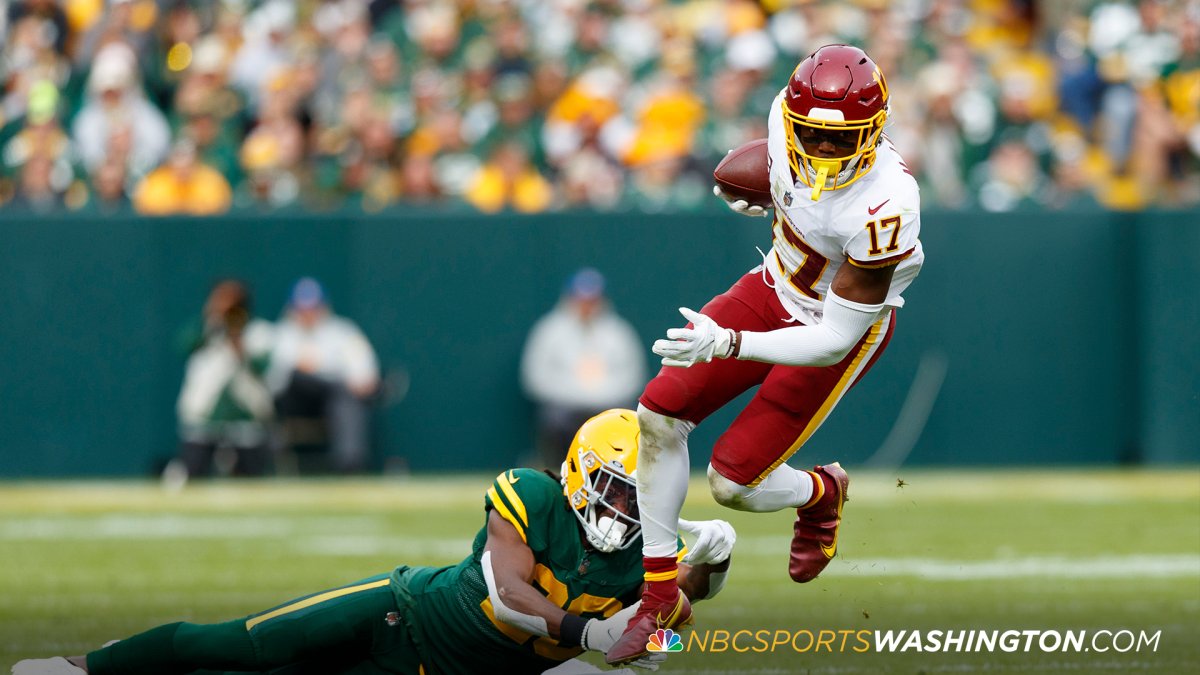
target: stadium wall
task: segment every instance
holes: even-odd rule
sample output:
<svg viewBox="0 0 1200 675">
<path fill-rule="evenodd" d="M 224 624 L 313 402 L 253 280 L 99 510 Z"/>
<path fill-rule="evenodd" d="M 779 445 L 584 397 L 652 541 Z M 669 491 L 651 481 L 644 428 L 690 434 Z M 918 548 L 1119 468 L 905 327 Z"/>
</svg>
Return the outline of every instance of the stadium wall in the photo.
<svg viewBox="0 0 1200 675">
<path fill-rule="evenodd" d="M 421 471 L 501 468 L 518 460 L 531 444 L 531 407 L 518 388 L 517 363 L 527 329 L 556 301 L 563 279 L 578 266 L 594 265 L 608 276 L 612 300 L 648 343 L 678 322 L 677 306 L 698 307 L 755 264 L 769 244 L 767 223 L 720 213 L 681 216 L 589 213 L 528 217 L 408 211 L 394 215 L 233 216 L 214 219 L 106 219 L 0 216 L 0 307 L 0 380 L 7 396 L 0 408 L 1 476 L 141 475 L 174 452 L 174 405 L 184 361 L 175 347 L 177 330 L 198 311 L 213 280 L 231 275 L 251 283 L 260 315 L 275 317 L 294 278 L 311 273 L 326 282 L 336 311 L 359 321 L 391 373 L 408 373 L 408 395 L 379 410 L 377 461 Z M 803 463 L 834 459 L 940 465 L 1171 463 L 1200 461 L 1200 361 L 1197 352 L 1200 231 L 1193 214 L 1031 213 L 998 215 L 934 212 L 923 218 L 927 267 L 908 293 L 889 352 L 804 450 Z M 719 413 L 696 431 L 692 461 L 702 467 L 712 442 L 736 410 Z"/>
</svg>

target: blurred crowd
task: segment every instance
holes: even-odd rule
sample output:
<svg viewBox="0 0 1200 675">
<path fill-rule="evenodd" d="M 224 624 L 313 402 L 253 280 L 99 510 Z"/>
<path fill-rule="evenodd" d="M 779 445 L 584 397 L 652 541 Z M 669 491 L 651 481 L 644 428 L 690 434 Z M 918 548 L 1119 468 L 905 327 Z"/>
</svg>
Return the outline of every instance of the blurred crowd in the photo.
<svg viewBox="0 0 1200 675">
<path fill-rule="evenodd" d="M 893 98 L 889 134 L 922 182 L 924 203 L 951 208 L 1184 207 L 1200 203 L 1200 0 L 481 0 L 1 0 L 0 205 L 44 211 L 216 214 L 231 210 L 360 209 L 371 212 L 407 205 L 469 206 L 484 212 L 587 209 L 693 210 L 719 207 L 709 193 L 712 167 L 727 150 L 765 133 L 766 110 L 798 61 L 822 43 L 847 42 L 863 46 L 885 71 Z"/>
</svg>

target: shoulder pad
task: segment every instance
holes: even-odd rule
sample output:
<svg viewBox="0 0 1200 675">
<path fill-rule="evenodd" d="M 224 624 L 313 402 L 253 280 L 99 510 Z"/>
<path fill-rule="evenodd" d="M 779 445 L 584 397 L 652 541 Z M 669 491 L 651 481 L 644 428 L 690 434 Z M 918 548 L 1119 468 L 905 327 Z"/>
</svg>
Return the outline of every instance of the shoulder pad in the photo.
<svg viewBox="0 0 1200 675">
<path fill-rule="evenodd" d="M 529 543 L 530 524 L 546 518 L 547 511 L 555 504 L 555 500 L 563 500 L 561 487 L 545 474 L 535 470 L 522 468 L 509 470 L 498 475 L 485 495 L 485 509 L 493 509 L 516 528 L 523 541 Z"/>
</svg>

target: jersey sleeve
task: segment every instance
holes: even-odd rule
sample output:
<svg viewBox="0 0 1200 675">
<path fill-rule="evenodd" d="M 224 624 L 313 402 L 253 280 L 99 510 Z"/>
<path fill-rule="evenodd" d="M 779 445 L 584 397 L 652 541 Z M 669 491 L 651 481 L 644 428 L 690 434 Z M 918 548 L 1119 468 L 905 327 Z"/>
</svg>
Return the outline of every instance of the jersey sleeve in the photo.
<svg viewBox="0 0 1200 675">
<path fill-rule="evenodd" d="M 848 240 L 843 250 L 850 264 L 864 268 L 879 268 L 898 264 L 913 254 L 916 250 L 919 238 L 920 226 L 920 215 L 917 209 L 902 208 L 889 211 L 885 209 L 876 217 L 864 216 L 857 227 L 858 231 Z"/>
<path fill-rule="evenodd" d="M 547 524 L 550 520 L 548 511 L 555 506 L 555 499 L 561 499 L 561 489 L 549 476 L 531 469 L 512 469 L 499 474 L 485 494 L 485 510 L 494 510 L 515 528 L 523 541 L 533 550 L 542 550 L 548 547 Z"/>
</svg>

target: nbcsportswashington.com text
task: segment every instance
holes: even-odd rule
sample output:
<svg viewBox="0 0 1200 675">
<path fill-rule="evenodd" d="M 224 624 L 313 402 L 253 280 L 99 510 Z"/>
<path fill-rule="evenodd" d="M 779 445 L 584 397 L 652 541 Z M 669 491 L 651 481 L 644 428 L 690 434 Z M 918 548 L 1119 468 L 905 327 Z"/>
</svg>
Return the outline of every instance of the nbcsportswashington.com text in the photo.
<svg viewBox="0 0 1200 675">
<path fill-rule="evenodd" d="M 861 630 L 798 630 L 770 629 L 734 631 L 715 629 L 693 631 L 687 634 L 684 644 L 687 652 L 709 652 L 761 653 L 790 650 L 799 653 L 866 653 L 940 652 L 944 653 L 1029 652 L 1093 652 L 1098 653 L 1157 652 L 1161 631 L 1148 632 L 1123 629 L 1075 630 L 1033 629 L 1015 630 Z"/>
</svg>

